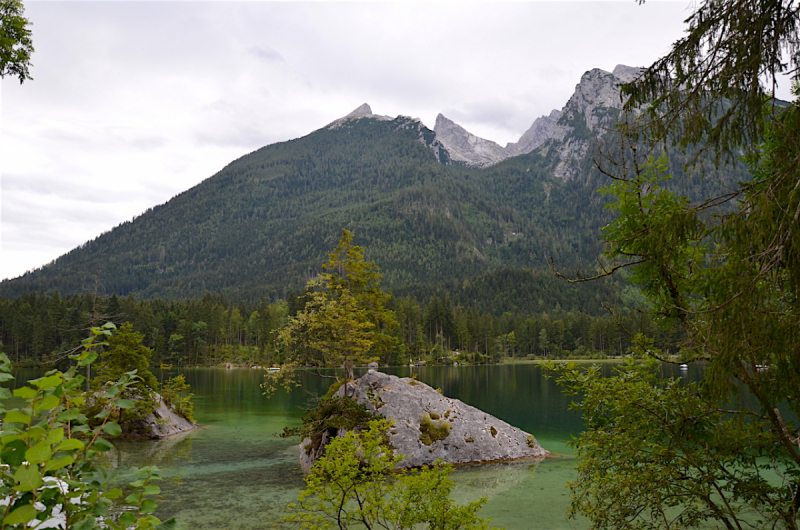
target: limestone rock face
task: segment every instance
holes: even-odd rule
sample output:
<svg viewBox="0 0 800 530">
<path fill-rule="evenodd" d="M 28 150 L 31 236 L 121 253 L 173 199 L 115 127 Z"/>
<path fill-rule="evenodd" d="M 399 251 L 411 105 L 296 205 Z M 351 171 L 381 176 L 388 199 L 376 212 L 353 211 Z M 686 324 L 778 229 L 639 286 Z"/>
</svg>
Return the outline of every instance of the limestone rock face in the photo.
<svg viewBox="0 0 800 530">
<path fill-rule="evenodd" d="M 554 126 L 561 115 L 561 111 L 555 109 L 547 116 L 542 116 L 536 119 L 532 125 L 522 136 L 518 142 L 507 144 L 506 149 L 510 156 L 514 156 L 531 152 L 542 145 L 548 140 L 553 137 Z"/>
<path fill-rule="evenodd" d="M 509 156 L 505 149 L 494 142 L 479 137 L 468 132 L 462 127 L 440 114 L 438 114 L 434 128 L 437 137 L 448 151 L 452 160 L 462 162 L 474 167 L 484 167 L 496 164 Z"/>
<path fill-rule="evenodd" d="M 448 463 L 459 464 L 506 461 L 527 458 L 543 458 L 549 454 L 532 435 L 459 400 L 446 397 L 427 385 L 410 378 L 401 378 L 372 370 L 354 382 L 350 388 L 354 399 L 366 405 L 368 409 L 395 422 L 389 433 L 389 439 L 397 454 L 406 455 L 399 468 L 411 468 L 431 464 L 438 459 Z M 306 439 L 301 445 L 301 459 L 308 468 L 322 453 L 327 439 L 323 440 L 309 449 L 310 440 Z M 343 396 L 344 388 L 340 388 L 338 395 Z"/>
<path fill-rule="evenodd" d="M 594 69 L 584 73 L 572 96 L 562 110 L 561 115 L 551 131 L 551 142 L 543 149 L 554 149 L 560 160 L 554 171 L 554 175 L 568 179 L 574 178 L 580 171 L 580 166 L 587 155 L 591 144 L 606 130 L 612 128 L 620 121 L 625 100 L 620 97 L 619 84 L 633 80 L 639 73 L 641 69 L 618 64 L 612 73 L 599 69 Z"/>
<path fill-rule="evenodd" d="M 176 434 L 191 431 L 199 426 L 195 423 L 191 422 L 178 414 L 175 410 L 166 404 L 159 394 L 155 393 L 152 395 L 156 402 L 156 408 L 152 413 L 147 415 L 141 422 L 131 426 L 125 425 L 123 429 L 123 436 L 137 438 L 162 439 Z"/>
<path fill-rule="evenodd" d="M 618 65 L 611 73 L 597 68 L 584 73 L 567 103 L 561 110 L 554 110 L 547 116 L 538 117 L 518 142 L 508 144 L 504 148 L 491 141 L 475 136 L 440 114 L 434 127 L 437 137 L 448 150 L 452 159 L 476 167 L 485 167 L 493 165 L 513 156 L 523 155 L 538 150 L 543 154 L 555 151 L 558 161 L 553 174 L 568 179 L 573 178 L 581 172 L 580 167 L 589 152 L 590 146 L 605 130 L 613 127 L 619 120 L 624 102 L 620 97 L 619 84 L 632 81 L 641 72 L 640 68 Z"/>
</svg>

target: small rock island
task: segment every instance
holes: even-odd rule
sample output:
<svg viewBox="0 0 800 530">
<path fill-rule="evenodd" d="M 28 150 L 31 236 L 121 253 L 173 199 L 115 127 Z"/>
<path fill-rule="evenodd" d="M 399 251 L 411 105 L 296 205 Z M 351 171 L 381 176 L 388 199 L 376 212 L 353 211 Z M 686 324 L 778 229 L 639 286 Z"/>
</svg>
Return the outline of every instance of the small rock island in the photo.
<svg viewBox="0 0 800 530">
<path fill-rule="evenodd" d="M 159 440 L 178 434 L 190 431 L 197 428 L 198 424 L 188 419 L 176 411 L 175 407 L 164 400 L 160 394 L 153 392 L 152 397 L 156 403 L 153 411 L 144 416 L 141 420 L 132 422 L 128 424 L 123 424 L 123 437 L 152 439 Z"/>
<path fill-rule="evenodd" d="M 439 459 L 446 463 L 457 464 L 496 462 L 530 458 L 543 458 L 550 455 L 532 435 L 459 400 L 446 397 L 426 384 L 411 378 L 402 378 L 370 369 L 368 373 L 348 385 L 348 394 L 359 403 L 364 404 L 370 412 L 394 420 L 394 425 L 388 434 L 390 442 L 397 453 L 406 455 L 399 468 L 413 468 L 428 465 Z M 312 441 L 306 437 L 301 444 L 301 461 L 308 469 L 323 453 L 327 438 L 311 447 Z M 344 386 L 335 394 L 344 397 Z"/>
</svg>

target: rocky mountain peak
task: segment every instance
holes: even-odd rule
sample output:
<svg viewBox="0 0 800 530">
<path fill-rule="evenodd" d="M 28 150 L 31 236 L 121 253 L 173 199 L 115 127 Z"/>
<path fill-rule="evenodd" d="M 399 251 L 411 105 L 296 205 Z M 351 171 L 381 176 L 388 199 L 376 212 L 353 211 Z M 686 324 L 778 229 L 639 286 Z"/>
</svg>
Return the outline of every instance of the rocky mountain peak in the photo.
<svg viewBox="0 0 800 530">
<path fill-rule="evenodd" d="M 448 151 L 452 160 L 476 167 L 485 167 L 498 163 L 509 156 L 504 148 L 493 142 L 474 135 L 440 113 L 437 117 L 434 129 L 437 138 Z"/>
<path fill-rule="evenodd" d="M 337 129 L 343 126 L 348 120 L 356 120 L 364 118 L 368 118 L 377 119 L 383 121 L 390 121 L 394 118 L 388 116 L 373 114 L 371 107 L 366 103 L 364 103 L 343 117 L 336 120 L 327 125 L 326 128 L 331 129 Z"/>
<path fill-rule="evenodd" d="M 549 115 L 538 117 L 517 142 L 508 143 L 504 148 L 491 141 L 475 136 L 441 114 L 438 115 L 434 129 L 437 137 L 447 149 L 453 159 L 471 166 L 487 167 L 513 156 L 526 154 L 538 149 L 555 149 L 560 160 L 554 171 L 556 175 L 566 178 L 572 178 L 577 174 L 579 161 L 587 154 L 590 141 L 604 130 L 614 126 L 619 118 L 624 102 L 620 94 L 619 85 L 633 80 L 642 72 L 641 68 L 617 64 L 612 73 L 598 68 L 584 72 L 572 96 L 561 110 L 553 110 Z"/>
<path fill-rule="evenodd" d="M 356 118 L 363 117 L 372 116 L 373 114 L 371 108 L 367 103 L 363 103 L 363 104 L 345 116 L 344 115 L 344 119 Z"/>
</svg>

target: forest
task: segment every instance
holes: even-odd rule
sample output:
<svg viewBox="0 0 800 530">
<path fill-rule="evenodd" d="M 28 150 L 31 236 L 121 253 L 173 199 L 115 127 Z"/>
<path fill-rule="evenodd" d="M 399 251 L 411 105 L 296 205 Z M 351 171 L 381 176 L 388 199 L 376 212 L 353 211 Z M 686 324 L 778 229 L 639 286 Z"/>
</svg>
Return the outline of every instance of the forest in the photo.
<svg viewBox="0 0 800 530">
<path fill-rule="evenodd" d="M 85 337 L 90 326 L 110 321 L 120 325 L 129 321 L 135 330 L 144 335 L 144 345 L 153 349 L 153 365 L 169 364 L 175 367 L 232 363 L 242 365 L 279 365 L 284 357 L 275 333 L 287 324 L 288 319 L 304 307 L 304 292 L 291 292 L 286 301 L 273 302 L 263 299 L 259 302 L 235 301 L 221 295 L 207 294 L 200 298 L 175 301 L 137 299 L 132 295 L 125 297 L 99 297 L 91 293 L 64 296 L 39 292 L 26 294 L 12 300 L 0 300 L 0 341 L 12 361 L 19 365 L 46 366 L 63 364 Z M 383 364 L 405 364 L 411 361 L 450 364 L 454 362 L 500 362 L 507 359 L 604 357 L 625 354 L 631 346 L 632 336 L 641 331 L 654 338 L 659 347 L 674 350 L 678 337 L 674 329 L 663 329 L 634 306 L 641 301 L 641 294 L 628 290 L 623 297 L 627 303 L 607 311 L 592 313 L 558 306 L 541 311 L 504 311 L 497 313 L 459 301 L 469 295 L 469 289 L 448 291 L 440 289 L 423 302 L 409 295 L 392 298 L 388 307 L 394 311 L 398 324 L 394 332 L 400 346 L 380 359 Z"/>
</svg>

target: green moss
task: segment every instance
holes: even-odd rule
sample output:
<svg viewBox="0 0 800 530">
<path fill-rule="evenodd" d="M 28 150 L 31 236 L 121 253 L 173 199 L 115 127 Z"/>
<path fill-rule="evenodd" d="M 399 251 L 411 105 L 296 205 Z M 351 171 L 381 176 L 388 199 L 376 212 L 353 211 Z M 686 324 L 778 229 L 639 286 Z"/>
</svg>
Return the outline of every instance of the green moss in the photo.
<svg viewBox="0 0 800 530">
<path fill-rule="evenodd" d="M 437 413 L 433 412 L 430 412 L 429 415 L 432 420 L 439 420 L 440 418 L 440 417 Z"/>
<path fill-rule="evenodd" d="M 490 431 L 492 436 L 495 437 L 496 437 L 498 431 L 492 426 L 490 426 Z"/>
<path fill-rule="evenodd" d="M 474 442 L 474 439 L 471 437 L 469 437 L 465 439 L 465 442 L 470 443 Z"/>
<path fill-rule="evenodd" d="M 536 446 L 536 440 L 534 436 L 533 435 L 529 435 L 526 440 L 528 446 L 532 448 L 535 448 Z"/>
<path fill-rule="evenodd" d="M 344 384 L 345 380 L 344 378 L 339 379 L 331 385 L 326 393 L 323 397 L 323 399 L 332 398 L 333 396 L 339 389 Z"/>
<path fill-rule="evenodd" d="M 412 381 L 408 382 L 409 385 L 414 386 L 418 386 L 421 384 L 413 379 Z"/>
<path fill-rule="evenodd" d="M 426 445 L 430 445 L 439 440 L 444 440 L 449 436 L 450 428 L 451 428 L 450 424 L 443 420 L 433 420 L 430 415 L 425 413 L 420 420 L 420 441 Z"/>
<path fill-rule="evenodd" d="M 451 414 L 451 410 L 448 409 L 445 413 L 444 416 L 445 418 L 449 418 L 450 414 Z"/>
</svg>

